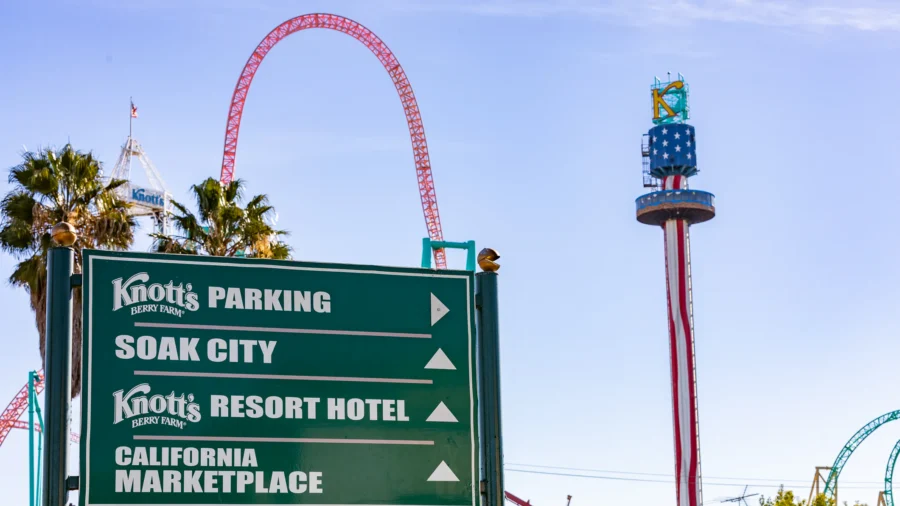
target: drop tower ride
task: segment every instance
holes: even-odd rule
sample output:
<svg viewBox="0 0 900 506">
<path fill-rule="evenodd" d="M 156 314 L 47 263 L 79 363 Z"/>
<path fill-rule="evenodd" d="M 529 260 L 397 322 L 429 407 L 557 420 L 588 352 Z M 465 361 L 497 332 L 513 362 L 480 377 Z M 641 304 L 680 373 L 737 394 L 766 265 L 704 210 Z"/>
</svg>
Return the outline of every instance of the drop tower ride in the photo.
<svg viewBox="0 0 900 506">
<path fill-rule="evenodd" d="M 676 494 L 678 506 L 700 506 L 702 502 L 698 411 L 694 348 L 689 226 L 707 221 L 715 216 L 714 195 L 708 192 L 688 189 L 688 178 L 697 174 L 695 128 L 689 125 L 688 84 L 679 73 L 677 79 L 662 83 L 657 77 L 651 87 L 654 125 L 643 138 L 642 146 L 644 186 L 655 190 L 636 199 L 636 219 L 644 224 L 662 227 L 664 234 L 674 430 Z"/>
</svg>

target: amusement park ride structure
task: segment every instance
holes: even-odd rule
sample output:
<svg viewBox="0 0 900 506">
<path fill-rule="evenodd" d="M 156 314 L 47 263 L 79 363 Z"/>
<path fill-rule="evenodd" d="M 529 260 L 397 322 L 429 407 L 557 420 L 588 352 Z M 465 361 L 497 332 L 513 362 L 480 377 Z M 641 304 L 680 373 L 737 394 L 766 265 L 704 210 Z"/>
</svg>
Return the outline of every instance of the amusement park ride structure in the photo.
<svg viewBox="0 0 900 506">
<path fill-rule="evenodd" d="M 809 496 L 810 501 L 822 492 L 829 498 L 833 498 L 837 505 L 838 493 L 838 479 L 845 465 L 855 450 L 875 431 L 886 423 L 900 419 L 900 410 L 895 410 L 884 414 L 870 421 L 857 431 L 843 446 L 831 466 L 822 466 L 816 467 L 815 473 Z M 879 493 L 878 504 L 885 504 L 889 506 L 894 506 L 892 490 L 892 479 L 897 459 L 900 454 L 900 440 L 894 446 L 889 456 L 885 471 L 884 484 L 884 490 Z M 828 471 L 827 478 L 823 471 Z"/>
<path fill-rule="evenodd" d="M 698 411 L 694 343 L 689 226 L 711 220 L 715 215 L 714 196 L 707 192 L 688 189 L 688 179 L 697 173 L 695 130 L 689 123 L 688 85 L 680 73 L 677 79 L 662 82 L 657 78 L 651 88 L 654 125 L 645 136 L 642 145 L 644 186 L 655 190 L 636 199 L 636 216 L 640 223 L 661 227 L 664 233 L 670 360 L 674 431 L 676 495 L 678 506 L 698 506 L 702 505 Z"/>
<path fill-rule="evenodd" d="M 357 22 L 338 15 L 317 13 L 302 15 L 285 21 L 270 32 L 258 45 L 246 62 L 235 87 L 228 114 L 220 179 L 223 184 L 230 182 L 234 176 L 236 165 L 236 152 L 241 119 L 251 83 L 263 59 L 276 44 L 291 34 L 307 29 L 320 28 L 337 31 L 348 35 L 361 42 L 376 56 L 388 73 L 397 91 L 405 113 L 411 141 L 422 209 L 429 237 L 432 241 L 439 242 L 443 241 L 441 224 L 427 143 L 420 110 L 408 78 L 396 57 L 382 40 L 370 30 Z M 445 250 L 442 246 L 433 250 L 436 268 L 447 269 Z"/>
<path fill-rule="evenodd" d="M 642 145 L 644 186 L 653 191 L 636 199 L 637 219 L 642 223 L 661 226 L 665 231 L 669 319 L 675 423 L 676 471 L 679 506 L 697 506 L 701 504 L 698 424 L 693 353 L 693 324 L 688 225 L 709 220 L 715 215 L 713 196 L 706 192 L 687 189 L 687 179 L 697 173 L 693 127 L 685 123 L 689 116 L 687 84 L 679 73 L 678 79 L 663 83 L 658 78 L 652 87 L 655 125 L 645 137 Z M 430 253 L 438 270 L 447 268 L 445 247 L 469 249 L 472 258 L 473 243 L 444 242 L 427 144 L 420 111 L 407 76 L 394 55 L 378 36 L 355 21 L 333 14 L 308 14 L 293 18 L 279 25 L 260 42 L 247 61 L 235 87 L 228 113 L 220 179 L 223 184 L 232 181 L 235 172 L 238 135 L 245 102 L 255 73 L 269 51 L 288 35 L 310 28 L 323 28 L 347 34 L 364 44 L 381 62 L 397 90 L 408 124 L 422 209 L 428 234 L 422 266 Z M 171 195 L 160 175 L 133 134 L 131 120 L 137 117 L 137 110 L 132 102 L 129 133 L 113 170 L 112 177 L 130 181 L 119 190 L 122 197 L 132 203 L 134 215 L 152 217 L 157 232 L 168 233 L 167 214 L 171 212 Z M 0 447 L 13 429 L 31 429 L 32 436 L 41 429 L 39 408 L 34 401 L 44 388 L 42 371 L 36 371 L 0 415 Z M 817 467 L 809 499 L 821 492 L 836 500 L 839 474 L 855 449 L 873 432 L 883 424 L 900 418 L 899 410 L 883 415 L 865 425 L 842 448 L 831 467 Z M 893 506 L 892 475 L 900 450 L 900 440 L 890 453 L 885 475 L 885 490 L 879 495 L 879 503 Z M 149 188 L 133 183 L 132 158 L 137 158 L 147 176 Z M 507 491 L 504 498 L 516 506 L 532 505 Z M 20 420 L 31 405 L 38 416 L 38 422 Z M 77 442 L 80 436 L 71 433 L 71 440 Z M 828 471 L 827 479 L 821 472 Z"/>
<path fill-rule="evenodd" d="M 132 100 L 130 109 L 129 122 L 129 134 L 122 148 L 111 175 L 112 179 L 124 180 L 128 182 L 117 189 L 119 196 L 133 205 L 129 211 L 136 216 L 149 216 L 153 219 L 155 226 L 155 231 L 159 233 L 168 233 L 168 216 L 173 209 L 171 194 L 158 171 L 146 154 L 141 144 L 133 135 L 133 119 L 138 118 L 137 109 Z M 150 184 L 149 188 L 136 185 L 133 181 L 132 162 L 133 158 L 137 158 L 145 173 Z"/>
</svg>

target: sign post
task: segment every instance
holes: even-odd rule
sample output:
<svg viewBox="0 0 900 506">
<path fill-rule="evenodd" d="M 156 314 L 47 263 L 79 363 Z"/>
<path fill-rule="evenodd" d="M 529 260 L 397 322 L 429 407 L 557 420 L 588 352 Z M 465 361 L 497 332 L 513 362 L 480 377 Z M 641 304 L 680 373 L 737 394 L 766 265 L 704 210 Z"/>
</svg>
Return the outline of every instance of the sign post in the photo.
<svg viewBox="0 0 900 506">
<path fill-rule="evenodd" d="M 45 403 L 44 412 L 48 419 L 44 429 L 43 498 L 41 503 L 45 506 L 64 506 L 68 492 L 67 483 L 67 453 L 69 437 L 69 423 L 68 419 L 71 395 L 71 358 L 73 303 L 72 292 L 72 279 L 74 260 L 74 251 L 71 247 L 76 239 L 73 227 L 65 222 L 53 227 L 52 236 L 57 245 L 49 250 L 47 264 L 47 297 L 45 343 Z"/>
<path fill-rule="evenodd" d="M 480 369 L 480 395 L 482 403 L 481 418 L 481 434 L 485 506 L 503 506 L 505 495 L 503 468 L 501 405 L 499 326 L 498 301 L 498 275 L 499 265 L 493 261 L 500 257 L 493 250 L 485 249 L 478 256 L 479 263 L 484 271 L 476 274 L 476 302 L 478 309 L 478 338 Z"/>
<path fill-rule="evenodd" d="M 84 390 L 82 395 L 81 506 L 297 504 L 317 505 L 480 506 L 475 358 L 474 272 L 96 251 L 84 250 Z"/>
</svg>

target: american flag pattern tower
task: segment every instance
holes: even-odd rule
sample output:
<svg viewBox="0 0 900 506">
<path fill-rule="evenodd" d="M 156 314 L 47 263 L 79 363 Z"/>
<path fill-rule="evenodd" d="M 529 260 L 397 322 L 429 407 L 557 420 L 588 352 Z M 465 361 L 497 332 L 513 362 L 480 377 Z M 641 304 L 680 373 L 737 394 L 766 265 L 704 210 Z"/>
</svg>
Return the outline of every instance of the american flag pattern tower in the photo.
<svg viewBox="0 0 900 506">
<path fill-rule="evenodd" d="M 636 202 L 638 222 L 663 227 L 664 234 L 669 338 L 674 432 L 676 492 L 677 506 L 698 506 L 702 505 L 697 390 L 695 368 L 690 260 L 689 225 L 710 220 L 715 216 L 714 197 L 711 193 L 688 189 L 687 182 L 689 177 L 697 173 L 695 133 L 693 127 L 684 123 L 663 123 L 648 131 L 648 143 L 644 154 L 649 160 L 650 173 L 661 186 L 660 190 L 639 197 Z"/>
</svg>

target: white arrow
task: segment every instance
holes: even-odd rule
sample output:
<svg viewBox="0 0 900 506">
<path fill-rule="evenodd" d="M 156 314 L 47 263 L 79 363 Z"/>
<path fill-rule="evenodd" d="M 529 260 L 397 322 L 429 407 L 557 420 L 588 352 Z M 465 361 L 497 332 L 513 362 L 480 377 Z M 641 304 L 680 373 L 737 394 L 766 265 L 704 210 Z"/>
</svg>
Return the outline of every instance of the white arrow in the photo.
<svg viewBox="0 0 900 506">
<path fill-rule="evenodd" d="M 425 420 L 428 422 L 458 422 L 457 419 L 442 401 L 439 404 L 429 417 Z"/>
<path fill-rule="evenodd" d="M 431 325 L 434 325 L 449 312 L 449 309 L 431 292 Z"/>
<path fill-rule="evenodd" d="M 439 349 L 426 365 L 424 369 L 456 370 L 455 366 L 452 363 L 443 351 Z"/>
<path fill-rule="evenodd" d="M 460 481 L 443 460 L 427 480 L 428 481 L 455 482 Z"/>
</svg>

